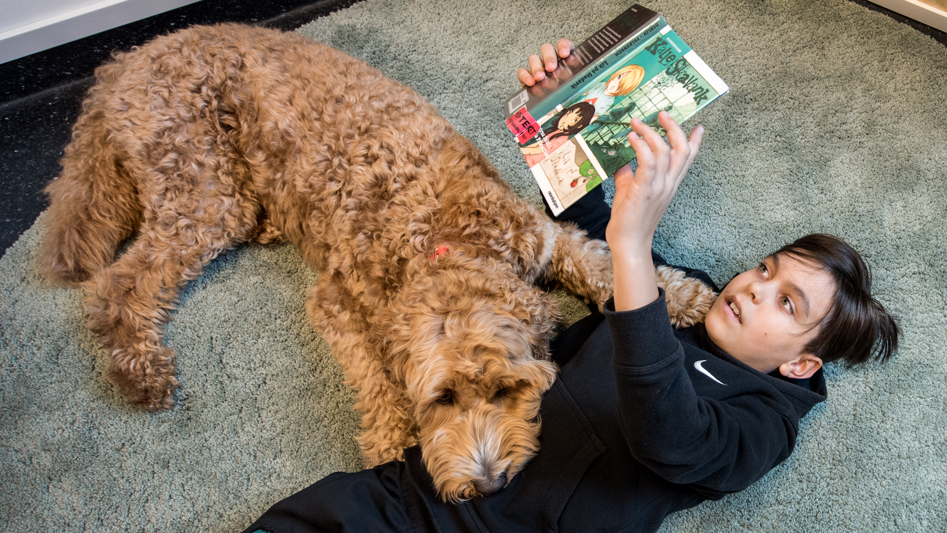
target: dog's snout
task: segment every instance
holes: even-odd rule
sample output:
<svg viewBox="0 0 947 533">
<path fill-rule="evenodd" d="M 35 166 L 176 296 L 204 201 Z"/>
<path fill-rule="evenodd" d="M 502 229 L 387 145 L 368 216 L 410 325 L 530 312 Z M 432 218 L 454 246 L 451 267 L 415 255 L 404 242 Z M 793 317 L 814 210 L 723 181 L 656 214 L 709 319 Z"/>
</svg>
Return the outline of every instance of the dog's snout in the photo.
<svg viewBox="0 0 947 533">
<path fill-rule="evenodd" d="M 484 495 L 496 492 L 506 486 L 508 478 L 506 472 L 500 472 L 498 475 L 474 481 L 474 487 L 479 493 Z"/>
</svg>

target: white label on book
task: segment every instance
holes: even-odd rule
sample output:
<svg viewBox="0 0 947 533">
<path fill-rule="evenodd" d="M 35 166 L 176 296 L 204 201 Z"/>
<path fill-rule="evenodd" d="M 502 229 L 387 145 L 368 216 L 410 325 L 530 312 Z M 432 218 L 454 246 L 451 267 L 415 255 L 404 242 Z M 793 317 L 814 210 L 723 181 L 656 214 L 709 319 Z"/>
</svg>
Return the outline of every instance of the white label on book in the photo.
<svg viewBox="0 0 947 533">
<path fill-rule="evenodd" d="M 716 92 L 722 95 L 728 92 L 729 88 L 727 84 L 692 50 L 683 56 L 693 67 L 711 86 Z"/>
<path fill-rule="evenodd" d="M 511 99 L 508 104 L 508 113 L 511 114 L 528 101 L 528 94 L 525 89 L 517 95 L 512 98 Z"/>
<path fill-rule="evenodd" d="M 548 205 L 554 216 L 557 216 L 563 212 L 565 208 L 561 204 L 541 166 L 542 165 L 537 164 L 530 169 L 543 195 L 546 199 Z"/>
</svg>

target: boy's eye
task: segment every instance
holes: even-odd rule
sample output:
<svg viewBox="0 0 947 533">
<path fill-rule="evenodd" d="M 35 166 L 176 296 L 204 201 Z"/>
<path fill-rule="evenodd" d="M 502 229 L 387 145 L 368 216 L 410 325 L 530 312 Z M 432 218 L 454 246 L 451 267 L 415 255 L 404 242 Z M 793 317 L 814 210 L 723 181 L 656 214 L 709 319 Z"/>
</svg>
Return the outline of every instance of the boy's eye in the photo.
<svg viewBox="0 0 947 533">
<path fill-rule="evenodd" d="M 758 268 L 758 271 L 765 277 L 767 277 L 769 273 L 768 268 L 765 263 L 761 263 Z"/>
<path fill-rule="evenodd" d="M 783 296 L 784 297 L 780 297 L 780 305 L 781 305 L 791 314 L 793 313 L 793 309 L 791 300 L 787 297 Z"/>
</svg>

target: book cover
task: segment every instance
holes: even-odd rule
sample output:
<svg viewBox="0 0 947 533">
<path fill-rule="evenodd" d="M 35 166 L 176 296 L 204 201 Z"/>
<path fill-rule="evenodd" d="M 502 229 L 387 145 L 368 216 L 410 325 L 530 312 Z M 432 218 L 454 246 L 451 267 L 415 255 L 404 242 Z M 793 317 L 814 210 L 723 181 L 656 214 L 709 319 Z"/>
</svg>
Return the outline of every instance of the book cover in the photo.
<svg viewBox="0 0 947 533">
<path fill-rule="evenodd" d="M 552 212 L 557 215 L 636 156 L 627 139 L 631 118 L 637 117 L 663 135 L 664 131 L 657 123 L 658 112 L 665 109 L 679 124 L 727 92 L 729 88 L 670 27 L 659 14 L 636 5 L 598 32 L 594 38 L 607 29 L 614 42 L 608 47 L 598 46 L 602 53 L 582 52 L 587 62 L 555 80 L 558 87 L 516 93 L 508 102 L 508 125 L 517 137 L 522 152 Z M 621 18 L 624 37 L 618 40 L 612 33 Z M 577 50 L 587 46 L 591 39 L 581 44 Z"/>
</svg>

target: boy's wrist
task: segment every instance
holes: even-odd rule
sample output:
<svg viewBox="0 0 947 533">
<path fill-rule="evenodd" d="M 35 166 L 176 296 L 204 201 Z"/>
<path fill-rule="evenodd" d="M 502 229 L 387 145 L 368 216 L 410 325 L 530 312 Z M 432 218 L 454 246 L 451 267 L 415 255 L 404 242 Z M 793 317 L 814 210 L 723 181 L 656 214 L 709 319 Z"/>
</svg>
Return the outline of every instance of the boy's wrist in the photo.
<svg viewBox="0 0 947 533">
<path fill-rule="evenodd" d="M 658 297 L 657 282 L 649 248 L 646 253 L 626 251 L 612 254 L 614 278 L 614 303 L 616 311 L 626 311 L 638 309 L 652 302 Z"/>
<path fill-rule="evenodd" d="M 651 260 L 652 240 L 614 239 L 609 239 L 606 237 L 613 259 L 613 263 L 620 263 L 632 265 L 636 263 L 641 262 L 651 265 Z"/>
<path fill-rule="evenodd" d="M 653 269 L 653 263 L 649 247 L 647 250 L 643 247 L 639 250 L 633 252 L 626 249 L 617 251 L 609 245 L 612 255 L 612 261 L 616 271 L 621 270 L 623 271 L 630 270 L 636 271 L 640 269 Z"/>
</svg>

